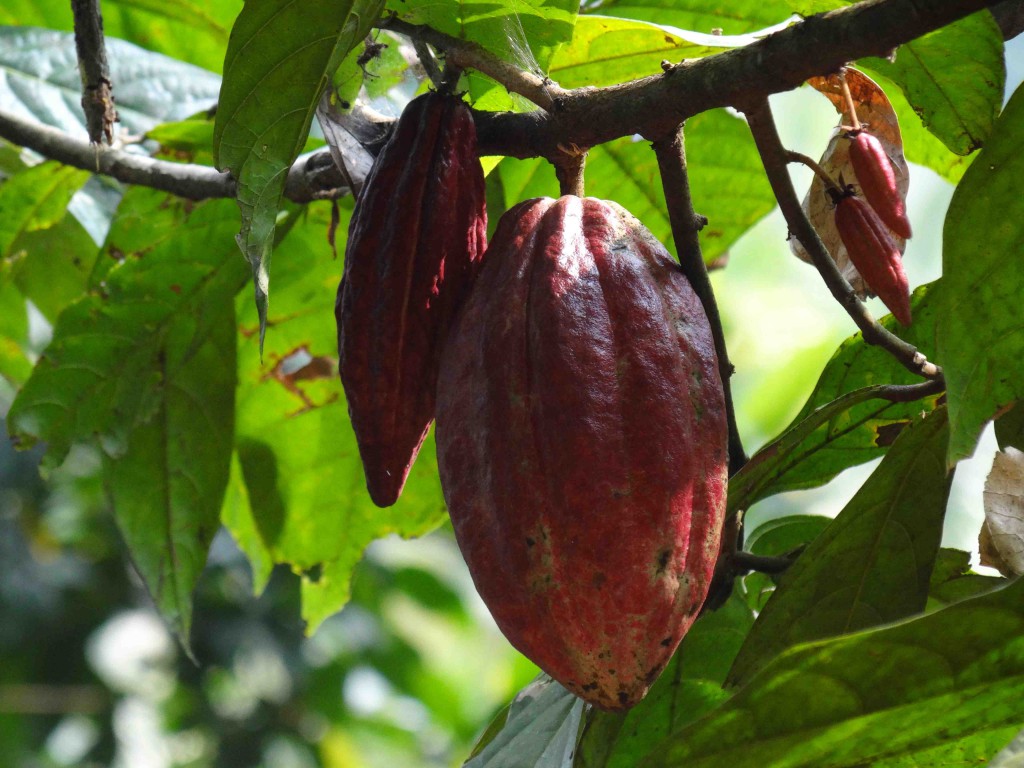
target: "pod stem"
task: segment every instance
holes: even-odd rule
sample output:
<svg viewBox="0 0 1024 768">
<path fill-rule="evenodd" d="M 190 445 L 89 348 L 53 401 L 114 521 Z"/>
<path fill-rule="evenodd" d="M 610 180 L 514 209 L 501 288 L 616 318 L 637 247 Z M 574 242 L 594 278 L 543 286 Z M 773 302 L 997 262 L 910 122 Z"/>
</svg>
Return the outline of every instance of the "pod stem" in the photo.
<svg viewBox="0 0 1024 768">
<path fill-rule="evenodd" d="M 558 144 L 558 154 L 549 160 L 554 167 L 559 184 L 561 195 L 574 195 L 580 197 L 585 196 L 584 174 L 586 159 L 588 150 L 574 145 L 568 145 Z"/>
</svg>

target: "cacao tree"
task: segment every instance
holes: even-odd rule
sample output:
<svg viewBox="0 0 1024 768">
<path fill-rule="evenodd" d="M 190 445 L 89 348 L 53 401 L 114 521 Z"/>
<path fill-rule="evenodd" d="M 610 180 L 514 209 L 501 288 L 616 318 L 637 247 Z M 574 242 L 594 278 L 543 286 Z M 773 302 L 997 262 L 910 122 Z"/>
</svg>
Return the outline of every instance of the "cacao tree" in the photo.
<svg viewBox="0 0 1024 768">
<path fill-rule="evenodd" d="M 77 1 L 9 0 L 0 9 L 0 397 L 10 441 L 0 455 L 0 648 L 0 749 L 19 765 L 460 765 L 490 767 L 1009 765 L 1020 758 L 1024 710 L 1024 545 L 1021 399 L 1024 394 L 1021 156 L 1024 98 L 1019 91 L 1021 5 L 1014 0 L 771 0 L 734 2 L 635 0 L 341 0 Z M 985 490 L 953 478 L 989 473 Z"/>
</svg>

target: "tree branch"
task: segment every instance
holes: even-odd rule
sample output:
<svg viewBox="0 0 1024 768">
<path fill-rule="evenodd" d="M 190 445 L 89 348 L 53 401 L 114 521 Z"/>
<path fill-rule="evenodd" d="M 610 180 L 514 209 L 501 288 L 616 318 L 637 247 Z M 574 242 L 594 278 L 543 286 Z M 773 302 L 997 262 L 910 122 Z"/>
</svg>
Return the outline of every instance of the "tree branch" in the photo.
<svg viewBox="0 0 1024 768">
<path fill-rule="evenodd" d="M 767 99 L 763 98 L 744 109 L 748 123 L 772 188 L 791 233 L 804 246 L 831 293 L 850 316 L 861 331 L 865 342 L 883 348 L 911 372 L 929 379 L 941 378 L 941 370 L 914 347 L 885 329 L 874 319 L 843 276 L 803 210 L 787 170 L 788 155 L 780 140 Z"/>
<path fill-rule="evenodd" d="M 98 147 L 69 135 L 57 129 L 0 112 L 0 136 L 14 143 L 70 166 L 106 175 L 126 183 L 150 187 L 190 199 L 227 198 L 236 196 L 236 182 L 226 173 L 221 173 L 210 166 L 164 161 L 143 155 L 105 147 Z M 290 169 L 286 183 L 285 196 L 296 203 L 341 197 L 350 193 L 328 152 L 321 152 L 301 159 Z"/>
<path fill-rule="evenodd" d="M 737 424 L 731 390 L 730 380 L 734 367 L 729 360 L 721 321 L 714 294 L 702 255 L 699 239 L 699 231 L 708 221 L 694 212 L 687 171 L 683 127 L 681 126 L 670 135 L 657 140 L 652 143 L 657 158 L 673 236 L 682 269 L 702 304 L 712 332 L 725 399 L 728 429 L 729 474 L 734 475 L 748 460 L 743 447 Z"/>
<path fill-rule="evenodd" d="M 102 17 L 98 0 L 72 0 L 76 48 L 83 91 L 81 102 L 86 118 L 87 130 L 92 143 L 98 145 L 105 141 L 109 146 L 113 139 L 113 125 L 119 118 L 114 107 L 113 88 L 105 48 Z"/>
<path fill-rule="evenodd" d="M 834 71 L 847 62 L 864 56 L 884 54 L 901 44 L 953 22 L 973 12 L 995 4 L 998 0 L 945 0 L 936 4 L 914 0 L 867 0 L 839 10 L 809 18 L 753 44 L 702 59 L 685 61 L 653 76 L 605 88 L 587 87 L 566 91 L 555 84 L 503 62 L 476 45 L 391 18 L 381 25 L 444 50 L 455 65 L 475 68 L 545 108 L 527 113 L 474 112 L 481 154 L 520 157 L 555 157 L 560 145 L 590 147 L 628 135 L 667 136 L 688 118 L 714 107 L 747 105 L 769 94 L 793 89 L 812 76 Z M 179 165 L 151 160 L 144 174 L 101 156 L 98 171 L 130 183 L 145 184 L 189 196 L 213 194 L 225 196 L 221 182 L 211 184 L 213 170 L 185 174 Z M 0 121 L 0 136 L 78 167 L 97 170 L 97 163 L 70 162 L 17 138 L 26 132 L 9 132 L 12 122 L 8 116 Z M 344 182 L 339 171 L 325 195 L 336 196 Z M 182 175 L 199 186 L 185 184 Z"/>
</svg>

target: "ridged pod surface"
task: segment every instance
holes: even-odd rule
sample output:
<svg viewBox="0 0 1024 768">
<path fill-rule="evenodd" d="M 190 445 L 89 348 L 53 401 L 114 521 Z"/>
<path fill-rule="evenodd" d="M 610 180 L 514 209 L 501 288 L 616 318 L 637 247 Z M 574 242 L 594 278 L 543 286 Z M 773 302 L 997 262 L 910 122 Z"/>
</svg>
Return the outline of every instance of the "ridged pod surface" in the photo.
<svg viewBox="0 0 1024 768">
<path fill-rule="evenodd" d="M 851 137 L 849 157 L 862 192 L 865 198 L 881 219 L 891 230 L 901 237 L 910 238 L 912 233 L 904 201 L 898 190 L 892 164 L 879 140 L 867 132 L 861 131 Z"/>
<path fill-rule="evenodd" d="M 484 180 L 476 149 L 475 127 L 469 109 L 458 97 L 429 93 L 410 101 L 368 175 L 350 221 L 343 278 L 338 290 L 335 313 L 338 326 L 339 367 L 372 501 L 385 508 L 397 500 L 434 415 L 437 369 L 441 348 L 455 312 L 469 290 L 486 245 L 486 212 Z"/>
<path fill-rule="evenodd" d="M 837 202 L 835 212 L 836 227 L 854 265 L 868 286 L 883 302 L 903 326 L 909 326 L 911 322 L 909 281 L 903 267 L 901 254 L 884 224 L 871 206 L 861 198 L 854 196 L 845 196 Z"/>
<path fill-rule="evenodd" d="M 508 211 L 499 223 L 479 279 L 447 342 L 438 383 L 437 432 L 439 470 L 457 539 L 480 595 L 510 642 L 571 691 L 600 708 L 626 709 L 639 701 L 663 669 L 706 598 L 718 550 L 726 500 L 727 434 L 724 400 L 710 328 L 702 306 L 677 264 L 645 228 L 621 207 L 595 198 L 532 199 Z"/>
</svg>

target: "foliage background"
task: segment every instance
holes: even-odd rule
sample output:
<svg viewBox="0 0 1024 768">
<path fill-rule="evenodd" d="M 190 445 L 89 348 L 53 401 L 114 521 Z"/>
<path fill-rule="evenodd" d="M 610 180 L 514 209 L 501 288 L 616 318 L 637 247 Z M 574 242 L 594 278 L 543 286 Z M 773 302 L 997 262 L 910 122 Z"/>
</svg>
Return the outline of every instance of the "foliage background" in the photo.
<svg viewBox="0 0 1024 768">
<path fill-rule="evenodd" d="M 509 648 L 480 604 L 440 511 L 429 452 L 421 456 L 409 497 L 393 519 L 367 504 L 334 380 L 292 381 L 289 369 L 330 353 L 334 330 L 329 311 L 340 264 L 329 256 L 327 203 L 289 211 L 274 261 L 272 323 L 261 367 L 256 339 L 258 322 L 248 288 L 228 308 L 246 334 L 238 346 L 237 447 L 221 518 L 229 528 L 216 532 L 190 620 L 172 594 L 160 605 L 175 624 L 191 628 L 191 660 L 165 625 L 127 559 L 100 477 L 102 452 L 68 439 L 68 460 L 39 479 L 40 447 L 21 454 L 0 442 L 0 752 L 16 766 L 99 765 L 435 766 L 459 764 L 490 717 L 535 676 L 536 668 Z M 776 436 L 799 412 L 826 362 L 852 329 L 810 268 L 789 256 L 783 221 L 767 209 L 757 164 L 716 148 L 717 138 L 743 125 L 720 111 L 695 118 L 688 139 L 698 210 L 715 212 L 723 244 L 758 222 L 728 249 L 729 267 L 713 274 L 737 374 L 733 382 L 741 431 L 750 449 Z M 2 323 L 10 323 L 13 285 L 38 309 L 22 329 L 3 328 L 6 338 L 22 335 L 30 354 L 42 350 L 64 306 L 108 273 L 117 254 L 159 247 L 193 212 L 148 190 L 131 190 L 113 213 L 119 195 L 104 181 L 46 166 L 30 182 L 52 184 L 52 211 L 6 240 L 0 223 Z M 103 4 L 107 34 L 219 74 L 238 2 L 219 0 L 203 5 L 122 0 Z M 642 177 L 646 148 L 623 139 L 595 153 L 588 174 L 591 194 L 615 196 L 668 242 L 655 179 Z M 941 226 L 953 187 L 934 171 L 915 166 L 909 203 L 916 233 L 905 258 L 912 286 L 930 282 L 940 275 Z M 186 101 L 180 115 L 147 101 L 145 76 L 137 104 L 118 91 L 123 116 L 161 142 L 165 156 L 208 162 L 212 128 L 205 120 L 155 126 L 193 114 Z M 773 518 L 837 513 L 872 470 L 873 463 L 850 470 L 820 490 L 779 494 L 753 508 L 750 531 Z M 981 518 L 980 479 L 988 469 L 994 444 L 988 437 L 974 459 L 958 468 L 943 544 L 971 550 Z M 773 98 L 787 144 L 815 157 L 823 150 L 836 115 L 820 96 L 802 91 Z M 274 536 L 275 550 L 261 553 L 247 497 L 257 487 L 268 449 L 277 454 L 277 471 L 290 478 L 279 503 L 291 513 Z M 223 201 L 192 243 L 165 246 L 187 254 L 214 236 L 224 247 L 205 256 L 211 269 L 230 270 L 237 290 L 249 280 L 233 243 L 238 214 Z M 0 107 L 50 108 L 77 99 L 76 74 L 54 94 L 24 100 L 3 87 L 25 68 L 59 65 L 56 49 L 40 45 L 32 61 L 1 61 Z M 29 26 L 68 31 L 71 11 L 58 0 L 9 0 L 0 11 L 4 34 L 17 35 Z M 552 185 L 553 177 L 540 161 L 504 161 L 497 195 L 508 204 Z M 0 409 L 5 415 L 27 373 L 17 354 L 0 350 Z M 749 24 L 725 30 L 737 35 L 780 20 L 782 5 L 750 4 Z M 1021 82 L 1021 44 L 1009 43 L 1007 95 Z M 348 584 L 345 576 L 363 545 L 391 530 L 425 536 L 410 542 L 391 536 L 370 545 Z M 0 143 L 0 170 L 11 177 L 24 170 L 15 149 Z M 555 55 L 552 74 L 567 87 L 584 76 Z M 670 23 L 702 29 L 720 24 L 678 11 Z M 224 356 L 211 355 L 193 376 L 217 376 Z M 211 310 L 197 318 L 221 329 L 235 324 Z M 484 103 L 501 97 L 474 81 L 471 92 Z M 313 421 L 287 418 L 312 405 L 320 406 Z M 1016 728 L 989 736 L 1001 746 Z M 190 72 L 209 91 L 218 81 Z M 725 252 L 711 240 L 705 252 L 711 258 Z M 511 35 L 510 56 L 526 57 Z M 302 617 L 320 627 L 307 638 Z M 316 517 L 317 527 L 287 525 Z M 342 202 L 342 232 L 351 202 Z M 62 215 L 70 196 L 73 216 Z M 528 54 L 546 60 L 543 47 Z"/>
</svg>

